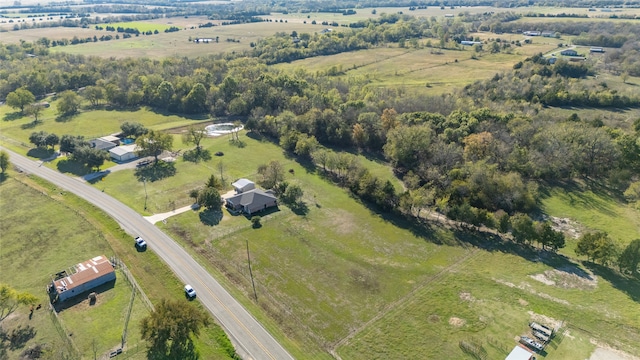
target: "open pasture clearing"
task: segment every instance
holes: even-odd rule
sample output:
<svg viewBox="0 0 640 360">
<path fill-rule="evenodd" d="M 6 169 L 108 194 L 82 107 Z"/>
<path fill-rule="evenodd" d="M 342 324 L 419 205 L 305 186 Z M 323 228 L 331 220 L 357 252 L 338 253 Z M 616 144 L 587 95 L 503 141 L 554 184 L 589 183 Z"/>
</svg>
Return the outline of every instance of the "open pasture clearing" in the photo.
<svg viewBox="0 0 640 360">
<path fill-rule="evenodd" d="M 273 13 L 267 16 L 260 16 L 263 18 L 267 18 L 279 21 L 280 19 L 292 22 L 305 22 L 309 23 L 314 20 L 319 24 L 324 21 L 331 23 L 335 21 L 340 25 L 352 23 L 369 19 L 374 19 L 379 18 L 384 14 L 397 14 L 401 13 L 404 15 L 429 18 L 434 17 L 443 17 L 448 14 L 452 14 L 456 17 L 463 13 L 473 14 L 489 12 L 497 12 L 512 11 L 513 9 L 482 6 L 472 6 L 466 7 L 455 6 L 452 10 L 449 6 L 442 9 L 437 6 L 429 6 L 425 9 L 409 10 L 408 6 L 406 7 L 390 7 L 360 8 L 354 9 L 357 14 L 349 15 L 344 15 L 341 13 L 332 13 L 324 12 L 296 13 L 292 12 L 287 14 L 279 13 Z"/>
<path fill-rule="evenodd" d="M 156 34 L 102 42 L 95 42 L 62 47 L 50 48 L 54 51 L 93 56 L 122 58 L 127 57 L 140 57 L 161 58 L 169 56 L 183 56 L 196 57 L 235 51 L 237 52 L 251 49 L 250 43 L 272 35 L 278 32 L 292 33 L 292 31 L 313 33 L 322 30 L 322 27 L 309 24 L 270 22 L 261 22 L 244 24 L 219 26 L 204 28 L 186 28 L 176 32 Z M 214 41 L 206 44 L 198 44 L 191 41 L 197 38 L 214 38 L 219 37 L 219 43 Z M 226 41 L 231 38 L 235 41 Z"/>
<path fill-rule="evenodd" d="M 591 339 L 603 340 L 632 354 L 640 355 L 640 348 L 635 340 L 640 334 L 640 324 L 635 320 L 640 316 L 637 305 L 639 299 L 638 282 L 628 282 L 624 288 L 616 288 L 617 280 L 583 269 L 560 258 L 536 258 L 536 254 L 524 252 L 522 257 L 497 250 L 492 252 L 479 250 L 478 254 L 441 279 L 418 290 L 414 296 L 362 330 L 336 350 L 343 359 L 464 358 L 459 345 L 460 341 L 481 343 L 490 360 L 504 358 L 517 343 L 513 338 L 528 333 L 528 322 L 533 320 L 553 326 L 552 320 L 562 322 L 562 330 L 538 358 L 585 359 L 596 347 L 590 343 Z M 595 287 L 574 288 L 543 284 L 531 277 L 559 266 L 565 266 L 557 273 L 569 278 L 576 276 L 594 279 Z"/>
<path fill-rule="evenodd" d="M 621 16 L 640 16 L 640 9 L 631 7 L 623 8 L 605 8 L 593 7 L 594 11 L 589 11 L 590 8 L 570 7 L 537 6 L 532 6 L 530 7 L 520 7 L 515 9 L 515 12 L 525 14 L 529 13 L 547 15 L 570 14 L 574 14 L 582 16 L 588 16 L 587 20 L 598 19 L 616 21 L 625 19 L 609 18 L 614 15 Z M 564 21 L 581 20 L 586 18 L 557 17 L 556 19 Z M 531 19 L 545 19 L 553 21 L 554 17 L 523 17 L 522 20 Z"/>
<path fill-rule="evenodd" d="M 117 33 L 113 32 L 109 32 L 102 30 L 97 30 L 94 28 L 82 28 L 60 27 L 54 27 L 52 28 L 45 28 L 29 29 L 14 31 L 9 31 L 0 33 L 0 42 L 7 44 L 14 44 L 18 43 L 22 40 L 29 42 L 37 41 L 42 38 L 46 38 L 50 40 L 72 40 L 75 36 L 79 39 L 93 38 L 95 35 L 98 39 L 102 36 L 110 35 L 115 37 Z M 60 49 L 68 47 L 79 46 L 77 45 L 69 45 L 65 46 L 61 46 Z M 99 41 L 100 44 L 108 42 Z M 121 41 L 114 39 L 110 41 Z M 56 49 L 56 47 L 52 47 L 51 50 Z M 122 37 L 122 33 L 118 35 Z"/>
<path fill-rule="evenodd" d="M 300 68 L 313 72 L 324 72 L 334 67 L 340 72 L 344 73 L 343 77 L 347 78 L 351 77 L 368 79 L 372 81 L 372 86 L 406 86 L 416 90 L 434 95 L 453 91 L 475 81 L 489 78 L 497 73 L 511 69 L 513 65 L 531 54 L 554 48 L 558 45 L 543 45 L 537 46 L 529 45 L 513 49 L 515 54 L 503 54 L 475 53 L 471 47 L 466 47 L 461 50 L 441 50 L 433 48 L 411 49 L 392 47 L 370 49 L 328 56 L 323 56 L 300 60 L 285 64 L 273 65 L 279 68 L 289 70 Z M 477 59 L 470 58 L 475 54 Z"/>
<path fill-rule="evenodd" d="M 0 222 L 2 229 L 0 244 L 2 251 L 0 266 L 4 281 L 20 291 L 27 291 L 37 296 L 42 308 L 34 312 L 33 318 L 28 320 L 28 310 L 24 307 L 19 308 L 14 322 L 2 323 L 6 331 L 19 326 L 32 326 L 36 331 L 36 336 L 27 343 L 25 348 L 39 343 L 47 343 L 55 353 L 57 347 L 64 348 L 68 345 L 63 340 L 68 334 L 59 332 L 52 321 L 45 287 L 51 282 L 50 275 L 98 255 L 114 256 L 113 251 L 103 234 L 86 219 L 63 204 L 52 200 L 26 183 L 31 183 L 25 175 L 15 174 L 16 178 L 9 177 L 0 186 Z M 67 331 L 74 333 L 70 339 L 83 356 L 89 357 L 95 351 L 101 355 L 119 346 L 124 325 L 123 314 L 127 311 L 132 289 L 118 270 L 114 287 L 104 286 L 99 288 L 98 300 L 94 306 L 88 306 L 88 300 L 76 298 L 69 300 L 70 304 L 80 301 L 76 306 L 68 308 L 58 314 Z M 127 340 L 130 345 L 136 346 L 141 340 L 136 323 L 149 313 L 137 300 L 132 311 L 130 332 Z M 15 349 L 16 354 L 25 349 Z"/>
<path fill-rule="evenodd" d="M 613 240 L 621 246 L 625 246 L 634 239 L 640 238 L 640 211 L 608 194 L 602 189 L 590 189 L 584 185 L 570 184 L 563 187 L 558 186 L 545 189 L 541 206 L 543 211 L 547 214 L 576 221 L 584 227 L 584 231 L 606 231 Z M 574 256 L 573 249 L 568 245 L 566 251 L 572 250 L 569 255 Z"/>
<path fill-rule="evenodd" d="M 141 32 L 145 32 L 149 31 L 154 32 L 156 29 L 160 32 L 165 32 L 163 31 L 172 27 L 169 25 L 158 23 L 143 21 L 136 21 L 134 22 L 122 22 L 108 23 L 104 26 L 110 26 L 116 28 L 123 27 L 121 28 L 128 29 L 126 28 L 136 29 Z M 114 33 L 112 32 L 106 32 L 109 33 Z"/>
<path fill-rule="evenodd" d="M 95 350 L 100 355 L 119 346 L 124 325 L 123 314 L 131 298 L 131 288 L 118 269 L 115 287 L 99 293 L 96 305 L 90 307 L 86 300 L 62 311 L 60 317 L 67 332 L 55 326 L 50 317 L 45 286 L 50 280 L 50 275 L 98 254 L 115 255 L 127 265 L 149 298 L 154 302 L 167 297 L 184 299 L 183 286 L 153 252 L 137 252 L 133 247 L 131 237 L 123 232 L 116 222 L 91 205 L 68 193 L 62 192 L 48 183 L 10 170 L 7 177 L 0 185 L 0 223 L 2 228 L 0 272 L 6 277 L 5 281 L 20 291 L 29 291 L 40 299 L 43 307 L 35 312 L 32 319 L 28 320 L 28 309 L 21 306 L 12 318 L 3 322 L 4 330 L 10 330 L 18 326 L 34 326 L 37 335 L 23 347 L 10 351 L 10 358 L 16 358 L 21 351 L 37 343 L 47 343 L 48 347 L 57 351 L 66 349 L 69 344 L 62 339 L 69 337 L 80 351 L 83 358 L 93 358 Z M 129 359 L 146 359 L 146 343 L 140 339 L 139 320 L 148 314 L 148 310 L 141 302 L 137 292 L 128 326 L 127 343 L 124 355 Z M 221 344 L 229 342 L 220 326 L 212 324 L 201 332 L 200 336 L 195 342 L 197 349 L 205 359 L 228 359 L 229 355 Z M 63 353 L 53 352 L 51 359 L 63 359 Z"/>
<path fill-rule="evenodd" d="M 121 131 L 120 126 L 125 122 L 139 122 L 147 127 L 159 130 L 203 122 L 201 120 L 188 118 L 177 115 L 168 115 L 155 112 L 146 109 L 114 111 L 110 110 L 92 110 L 82 111 L 70 118 L 58 119 L 56 112 L 57 99 L 48 99 L 52 106 L 45 109 L 39 118 L 39 122 L 34 125 L 32 117 L 22 116 L 16 110 L 5 105 L 0 106 L 0 130 L 3 136 L 28 144 L 29 135 L 33 132 L 43 131 L 61 136 L 65 134 L 80 135 L 89 140 L 94 138 L 113 134 Z"/>
</svg>

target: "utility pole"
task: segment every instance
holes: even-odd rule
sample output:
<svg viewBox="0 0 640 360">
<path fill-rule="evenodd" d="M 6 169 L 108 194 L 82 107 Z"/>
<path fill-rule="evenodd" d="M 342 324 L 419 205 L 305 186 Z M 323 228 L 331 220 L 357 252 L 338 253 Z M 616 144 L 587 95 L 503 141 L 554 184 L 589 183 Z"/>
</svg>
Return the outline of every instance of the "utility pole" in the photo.
<svg viewBox="0 0 640 360">
<path fill-rule="evenodd" d="M 248 263 L 249 271 L 251 279 L 254 295 L 256 301 L 257 303 L 257 295 L 251 267 L 250 256 L 249 247 L 248 238 L 245 238 L 246 242 L 246 244 Z"/>
<path fill-rule="evenodd" d="M 148 196 L 146 186 L 146 178 L 143 178 L 143 182 L 145 193 L 145 198 L 144 209 L 146 212 L 147 208 L 147 200 Z"/>
</svg>

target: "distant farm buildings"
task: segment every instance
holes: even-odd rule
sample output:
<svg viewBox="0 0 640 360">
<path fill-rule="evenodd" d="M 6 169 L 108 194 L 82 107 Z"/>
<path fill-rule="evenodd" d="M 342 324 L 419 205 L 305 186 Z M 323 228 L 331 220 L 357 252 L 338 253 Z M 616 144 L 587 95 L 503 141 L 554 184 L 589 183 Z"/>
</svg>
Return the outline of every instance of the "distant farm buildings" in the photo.
<svg viewBox="0 0 640 360">
<path fill-rule="evenodd" d="M 578 55 L 576 50 L 572 49 L 565 49 L 567 50 L 563 50 L 559 53 L 564 56 L 576 56 Z"/>
<path fill-rule="evenodd" d="M 481 45 L 483 43 L 479 41 L 470 41 L 464 40 L 459 43 L 462 45 L 472 46 L 477 44 Z"/>
<path fill-rule="evenodd" d="M 603 53 L 606 51 L 601 47 L 591 47 L 590 49 L 590 53 Z"/>
<path fill-rule="evenodd" d="M 539 36 L 541 35 L 541 31 L 525 31 L 524 30 L 523 35 L 528 36 Z"/>
<path fill-rule="evenodd" d="M 195 43 L 206 43 L 215 42 L 215 39 L 209 38 L 197 38 L 192 41 Z"/>
<path fill-rule="evenodd" d="M 93 289 L 108 282 L 116 279 L 115 271 L 109 259 L 102 255 L 78 264 L 70 271 L 63 270 L 55 274 L 49 289 L 52 294 L 56 296 L 58 301 L 64 301 L 71 298 Z"/>
</svg>

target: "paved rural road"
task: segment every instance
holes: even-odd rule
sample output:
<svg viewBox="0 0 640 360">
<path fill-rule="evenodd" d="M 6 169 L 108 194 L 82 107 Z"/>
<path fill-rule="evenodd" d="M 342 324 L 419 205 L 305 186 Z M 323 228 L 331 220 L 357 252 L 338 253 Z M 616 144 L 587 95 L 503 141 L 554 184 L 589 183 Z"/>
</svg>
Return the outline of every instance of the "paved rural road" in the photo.
<svg viewBox="0 0 640 360">
<path fill-rule="evenodd" d="M 238 354 L 244 359 L 261 359 L 284 360 L 293 358 L 262 326 L 256 319 L 252 316 L 199 264 L 180 246 L 163 232 L 140 215 L 119 201 L 77 179 L 69 177 L 11 151 L 3 149 L 9 153 L 11 162 L 25 172 L 41 177 L 66 190 L 73 193 L 100 208 L 116 220 L 128 234 L 141 236 L 147 240 L 149 248 L 158 254 L 181 280 L 192 285 L 197 291 L 198 298 L 223 327 L 235 346 Z M 132 240 L 132 251 L 135 251 Z"/>
</svg>

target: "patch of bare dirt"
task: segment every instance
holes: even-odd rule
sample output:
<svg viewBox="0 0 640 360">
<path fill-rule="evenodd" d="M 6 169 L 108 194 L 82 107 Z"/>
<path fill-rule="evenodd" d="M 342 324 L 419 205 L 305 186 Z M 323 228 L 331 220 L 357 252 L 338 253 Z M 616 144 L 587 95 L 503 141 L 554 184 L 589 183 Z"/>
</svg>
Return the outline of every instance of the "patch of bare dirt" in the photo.
<svg viewBox="0 0 640 360">
<path fill-rule="evenodd" d="M 428 321 L 432 323 L 438 323 L 440 321 L 440 317 L 436 314 L 432 314 L 428 316 Z"/>
<path fill-rule="evenodd" d="M 451 317 L 449 320 L 449 324 L 455 327 L 461 327 L 466 324 L 466 320 L 459 318 L 455 317 Z"/>
<path fill-rule="evenodd" d="M 604 347 L 598 346 L 590 356 L 589 360 L 640 360 L 640 358 L 636 357 L 632 355 L 619 350 L 608 347 Z"/>
<path fill-rule="evenodd" d="M 551 327 L 557 330 L 558 329 L 562 326 L 562 321 L 546 316 L 547 315 L 538 314 L 532 311 L 528 311 L 527 313 L 529 314 L 532 321 Z"/>
<path fill-rule="evenodd" d="M 552 227 L 554 230 L 562 232 L 567 235 L 575 239 L 579 238 L 582 234 L 582 226 L 578 223 L 568 218 L 562 218 L 550 216 L 547 219 L 552 222 Z"/>
<path fill-rule="evenodd" d="M 566 305 L 571 305 L 567 300 L 557 298 L 545 293 L 536 291 L 532 286 L 528 284 L 523 282 L 518 285 L 499 279 L 492 279 L 501 284 L 514 288 L 516 288 L 527 291 L 532 294 L 536 295 L 545 299 Z"/>
<path fill-rule="evenodd" d="M 576 267 L 572 267 L 566 268 L 548 270 L 540 274 L 531 275 L 530 277 L 549 286 L 554 286 L 566 289 L 578 289 L 589 290 L 595 288 L 597 285 L 597 277 L 591 273 Z"/>
<path fill-rule="evenodd" d="M 526 300 L 522 299 L 519 299 L 518 301 L 520 305 L 525 306 L 527 306 L 529 304 Z"/>
<path fill-rule="evenodd" d="M 460 299 L 464 301 L 473 301 L 475 300 L 471 294 L 472 293 L 466 292 L 461 292 L 459 295 Z"/>
</svg>

